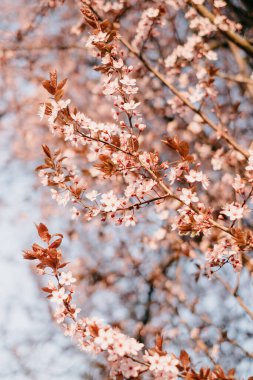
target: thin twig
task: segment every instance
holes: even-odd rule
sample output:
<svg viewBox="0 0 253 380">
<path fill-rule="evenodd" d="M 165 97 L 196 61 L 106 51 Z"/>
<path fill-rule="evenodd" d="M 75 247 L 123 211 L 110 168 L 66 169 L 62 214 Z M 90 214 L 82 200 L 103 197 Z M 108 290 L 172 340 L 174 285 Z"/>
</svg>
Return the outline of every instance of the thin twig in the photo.
<svg viewBox="0 0 253 380">
<path fill-rule="evenodd" d="M 229 284 L 225 282 L 223 278 L 216 274 L 213 274 L 213 278 L 214 276 L 223 286 L 237 301 L 241 307 L 249 316 L 253 321 L 253 311 L 251 311 L 247 305 L 244 302 L 240 296 L 236 293 L 234 291 L 229 285 Z"/>
<path fill-rule="evenodd" d="M 146 68 L 158 78 L 164 85 L 190 109 L 196 114 L 200 116 L 203 121 L 207 124 L 217 133 L 219 137 L 223 138 L 226 142 L 236 150 L 242 154 L 246 159 L 250 156 L 249 152 L 238 144 L 236 140 L 226 132 L 222 130 L 222 128 L 214 123 L 209 117 L 196 107 L 179 91 L 155 68 L 147 61 L 145 57 L 140 56 L 139 52 L 134 49 L 129 42 L 122 37 L 120 37 L 120 40 L 124 46 L 142 62 Z"/>
<path fill-rule="evenodd" d="M 245 39 L 238 34 L 230 30 L 226 30 L 220 29 L 219 30 L 227 39 L 231 41 L 251 56 L 253 56 L 253 45 L 250 44 L 248 40 Z M 196 4 L 191 0 L 189 0 L 190 5 L 197 10 L 198 13 L 202 16 L 208 19 L 211 23 L 215 25 L 215 15 L 211 12 L 203 5 Z"/>
</svg>

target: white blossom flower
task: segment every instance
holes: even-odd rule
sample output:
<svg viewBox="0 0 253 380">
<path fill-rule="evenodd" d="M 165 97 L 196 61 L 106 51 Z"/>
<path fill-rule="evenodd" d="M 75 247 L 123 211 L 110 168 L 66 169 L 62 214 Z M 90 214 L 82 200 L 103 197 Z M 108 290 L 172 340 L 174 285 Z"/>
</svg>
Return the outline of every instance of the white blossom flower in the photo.
<svg viewBox="0 0 253 380">
<path fill-rule="evenodd" d="M 73 337 L 74 336 L 76 332 L 77 325 L 76 323 L 72 323 L 68 325 L 64 325 L 63 327 L 65 328 L 64 331 L 64 335 L 67 336 Z"/>
<path fill-rule="evenodd" d="M 85 194 L 86 198 L 90 200 L 91 201 L 95 201 L 99 194 L 96 190 L 92 190 L 92 191 Z"/>
<path fill-rule="evenodd" d="M 72 211 L 71 219 L 73 220 L 77 220 L 79 217 L 81 213 L 80 212 L 76 207 L 72 207 L 71 211 Z"/>
<path fill-rule="evenodd" d="M 127 227 L 131 226 L 135 226 L 136 224 L 136 219 L 134 215 L 126 215 L 124 218 L 125 226 Z"/>
<path fill-rule="evenodd" d="M 98 333 L 98 336 L 95 338 L 94 343 L 99 346 L 102 350 L 106 350 L 109 346 L 113 344 L 114 341 L 113 336 L 113 332 L 110 328 L 109 330 L 100 329 Z"/>
<path fill-rule="evenodd" d="M 61 272 L 60 281 L 59 281 L 61 285 L 67 285 L 65 286 L 71 285 L 71 284 L 76 282 L 76 278 L 74 278 L 71 271 L 66 272 L 68 273 L 64 272 Z"/>
<path fill-rule="evenodd" d="M 127 379 L 129 379 L 133 377 L 137 377 L 141 368 L 141 365 L 138 363 L 129 358 L 123 358 L 123 359 L 120 364 L 120 371 L 122 371 L 123 376 Z"/>
<path fill-rule="evenodd" d="M 57 323 L 60 324 L 63 322 L 66 317 L 65 311 L 66 309 L 64 305 L 63 304 L 58 307 L 57 308 L 54 314 L 54 318 L 55 318 Z"/>
<path fill-rule="evenodd" d="M 232 186 L 235 190 L 236 192 L 240 193 L 245 190 L 245 182 L 244 182 L 239 174 L 238 173 L 234 179 Z"/>
<path fill-rule="evenodd" d="M 109 212 L 113 212 L 117 210 L 120 206 L 120 202 L 115 195 L 112 190 L 107 193 L 103 194 L 101 198 L 101 203 L 104 208 L 104 211 Z"/>
<path fill-rule="evenodd" d="M 199 200 L 199 199 L 196 194 L 197 193 L 193 193 L 190 189 L 184 188 L 183 187 L 182 192 L 179 198 L 187 205 L 191 205 L 189 204 L 193 202 L 198 202 Z"/>
<path fill-rule="evenodd" d="M 65 289 L 66 288 L 62 287 L 58 290 L 56 290 L 52 292 L 51 302 L 54 302 L 58 304 L 60 304 L 69 296 L 65 293 Z"/>
<path fill-rule="evenodd" d="M 224 214 L 229 217 L 231 221 L 234 221 L 238 219 L 242 219 L 244 215 L 245 207 L 242 207 L 238 204 L 233 203 L 225 205 L 224 209 L 222 212 L 222 214 Z"/>
<path fill-rule="evenodd" d="M 130 100 L 132 101 L 123 104 L 122 107 L 125 111 L 130 111 L 135 109 L 141 104 L 134 101 L 135 100 Z"/>
<path fill-rule="evenodd" d="M 40 105 L 38 113 L 38 115 L 40 118 L 40 120 L 42 120 L 45 114 L 46 106 L 45 102 L 44 104 Z"/>
<path fill-rule="evenodd" d="M 133 79 L 129 78 L 126 74 L 120 81 L 123 85 L 128 86 L 135 86 L 136 84 L 136 79 Z"/>
</svg>

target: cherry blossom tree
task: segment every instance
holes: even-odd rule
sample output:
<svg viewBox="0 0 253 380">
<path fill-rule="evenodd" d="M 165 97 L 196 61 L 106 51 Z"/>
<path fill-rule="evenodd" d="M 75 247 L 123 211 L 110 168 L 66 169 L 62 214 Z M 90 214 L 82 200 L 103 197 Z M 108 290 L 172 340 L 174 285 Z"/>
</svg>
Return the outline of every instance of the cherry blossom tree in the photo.
<svg viewBox="0 0 253 380">
<path fill-rule="evenodd" d="M 33 21 L 20 29 L 9 46 L 2 50 L 3 66 L 22 59 L 37 69 L 29 73 L 40 103 L 36 125 L 32 130 L 30 122 L 16 133 L 32 145 L 31 158 L 38 157 L 38 146 L 42 145 L 39 164 L 36 169 L 38 181 L 45 190 L 41 208 L 51 205 L 44 222 L 36 226 L 43 245 L 35 243 L 23 253 L 25 259 L 37 261 L 35 269 L 42 278 L 42 289 L 47 296 L 54 320 L 91 361 L 98 360 L 102 379 L 226 379 L 251 378 L 253 351 L 251 346 L 253 310 L 251 293 L 253 264 L 252 253 L 253 241 L 252 224 L 253 170 L 252 119 L 251 108 L 253 93 L 252 57 L 252 11 L 250 2 L 189 0 L 111 1 L 99 0 L 76 2 L 43 2 L 34 9 Z M 78 255 L 71 262 L 61 246 L 64 234 L 78 247 Z M 12 103 L 14 115 L 20 107 L 24 118 L 33 121 L 35 112 L 19 99 Z M 52 213 L 61 211 L 60 233 L 54 233 L 47 227 Z M 55 27 L 53 39 L 46 27 L 48 17 L 52 17 Z M 15 139 L 15 149 L 22 157 L 25 146 Z M 45 59 L 43 50 L 56 50 L 56 58 L 52 52 Z M 35 45 L 31 36 L 39 30 Z M 44 24 L 41 32 L 37 22 Z M 39 87 L 40 78 L 44 91 Z"/>
</svg>

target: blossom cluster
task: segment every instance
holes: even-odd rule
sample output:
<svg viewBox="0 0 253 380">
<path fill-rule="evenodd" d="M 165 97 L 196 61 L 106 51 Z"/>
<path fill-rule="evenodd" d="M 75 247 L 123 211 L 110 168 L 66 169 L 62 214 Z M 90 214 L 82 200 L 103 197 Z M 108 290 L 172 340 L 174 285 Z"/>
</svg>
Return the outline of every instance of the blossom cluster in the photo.
<svg viewBox="0 0 253 380">
<path fill-rule="evenodd" d="M 38 168 L 43 184 L 54 186 L 51 190 L 52 196 L 60 205 L 65 205 L 70 201 L 75 204 L 72 208 L 72 218 L 77 219 L 83 215 L 87 221 L 99 215 L 103 221 L 110 219 L 118 225 L 135 226 L 137 220 L 135 210 L 147 205 L 167 198 L 177 200 L 181 205 L 171 229 L 178 229 L 180 234 L 188 234 L 192 236 L 208 233 L 214 228 L 232 237 L 232 245 L 237 247 L 227 261 L 226 252 L 222 250 L 217 254 L 217 247 L 213 247 L 207 257 L 212 266 L 223 266 L 224 262 L 230 262 L 237 272 L 241 267 L 241 255 L 252 247 L 252 235 L 246 232 L 246 242 L 242 246 L 232 229 L 236 221 L 242 218 L 248 210 L 246 203 L 251 195 L 251 190 L 241 206 L 238 202 L 223 206 L 219 216 L 220 221 L 225 214 L 233 223 L 230 228 L 213 219 L 212 209 L 204 204 L 197 192 L 199 183 L 207 191 L 210 183 L 207 177 L 200 169 L 200 164 L 189 152 L 189 144 L 177 137 L 164 140 L 165 144 L 179 155 L 180 159 L 176 164 L 161 160 L 155 152 L 141 150 L 141 133 L 147 128 L 138 109 L 140 102 L 136 102 L 137 85 L 135 79 L 130 76 L 134 67 L 125 65 L 123 59 L 124 53 L 119 47 L 118 35 L 108 22 L 100 22 L 88 7 L 84 7 L 81 11 L 93 30 L 86 45 L 101 58 L 101 64 L 95 68 L 102 73 L 104 94 L 112 98 L 114 105 L 112 112 L 115 123 L 97 123 L 84 114 L 70 109 L 70 100 L 62 100 L 63 90 L 66 80 L 57 83 L 57 73 L 50 73 L 50 81 L 44 81 L 43 85 L 55 98 L 42 105 L 40 116 L 47 115 L 51 132 L 59 136 L 63 136 L 65 141 L 69 141 L 73 147 L 87 146 L 90 152 L 89 161 L 94 164 L 90 171 L 91 175 L 99 176 L 98 172 L 102 173 L 103 178 L 122 178 L 127 185 L 120 196 L 111 189 L 103 193 L 94 188 L 86 193 L 87 186 L 76 169 L 63 165 L 64 158 L 57 152 L 53 155 L 47 146 L 44 150 L 46 154 L 45 164 Z M 168 177 L 170 186 L 177 182 L 182 185 L 174 190 L 159 176 L 162 172 L 164 178 Z M 218 246 L 225 246 L 227 237 L 221 234 Z M 220 253 L 223 253 L 224 259 L 220 261 Z M 246 166 L 246 171 L 250 172 L 250 166 Z"/>
<path fill-rule="evenodd" d="M 178 358 L 172 353 L 164 352 L 163 345 L 163 339 L 159 334 L 156 338 L 156 343 L 154 347 L 149 349 L 144 348 L 144 344 L 139 342 L 134 338 L 127 336 L 117 329 L 105 324 L 101 319 L 92 317 L 78 317 L 82 310 L 72 303 L 76 289 L 74 284 L 78 281 L 73 276 L 71 271 L 66 272 L 62 269 L 69 263 L 64 262 L 61 250 L 59 249 L 62 243 L 63 235 L 58 233 L 51 235 L 48 229 L 44 224 L 40 223 L 36 227 L 41 240 L 46 244 L 46 248 L 36 243 L 32 245 L 32 249 L 24 251 L 24 258 L 27 260 L 36 260 L 40 262 L 35 266 L 39 274 L 53 276 L 55 281 L 50 280 L 46 286 L 42 288 L 52 303 L 56 305 L 54 317 L 58 324 L 62 326 L 65 336 L 71 337 L 77 344 L 80 349 L 88 353 L 99 354 L 103 353 L 106 357 L 110 371 L 110 376 L 115 379 L 122 375 L 125 379 L 138 378 L 147 374 L 156 380 L 166 379 L 171 380 L 175 380 L 180 376 L 187 376 L 192 379 L 195 376 L 202 376 L 203 368 L 198 375 L 192 367 L 191 360 L 186 352 L 182 350 Z M 220 374 L 226 379 L 225 374 L 220 366 L 213 371 L 207 369 L 208 373 L 212 374 L 213 378 Z"/>
<path fill-rule="evenodd" d="M 143 349 L 144 345 L 133 338 L 127 336 L 96 318 L 79 318 L 78 315 L 81 311 L 72 301 L 75 292 L 75 288 L 74 284 L 76 280 L 70 271 L 66 272 L 62 270 L 68 264 L 62 261 L 62 254 L 59 248 L 61 244 L 63 235 L 59 234 L 51 235 L 45 225 L 41 223 L 37 227 L 38 233 L 43 242 L 47 244 L 46 249 L 35 243 L 31 250 L 24 251 L 24 258 L 28 260 L 38 260 L 37 271 L 41 274 L 51 274 L 46 271 L 50 270 L 55 279 L 55 284 L 51 279 L 48 283 L 42 290 L 47 293 L 51 302 L 57 305 L 54 315 L 57 323 L 61 324 L 64 330 L 64 335 L 74 338 L 81 350 L 98 354 L 104 352 L 110 365 L 111 376 L 123 375 L 127 379 L 137 376 L 142 373 L 150 372 L 154 379 L 167 378 L 172 380 L 177 378 L 179 370 L 178 366 L 180 362 L 174 355 L 163 352 L 159 352 L 158 348 L 154 350 L 146 350 L 143 354 Z"/>
<path fill-rule="evenodd" d="M 162 10 L 158 8 L 148 8 L 142 13 L 141 18 L 139 22 L 137 27 L 137 31 L 133 41 L 132 40 L 132 45 L 136 48 L 143 49 L 145 42 L 145 41 L 148 37 L 148 36 L 152 34 L 152 29 L 153 25 L 158 23 L 160 15 Z"/>
<path fill-rule="evenodd" d="M 251 218 L 253 155 L 248 138 L 251 119 L 252 78 L 246 75 L 247 61 L 240 51 L 252 51 L 239 23 L 230 19 L 231 4 L 226 5 L 225 1 L 182 0 L 128 1 L 83 0 L 81 10 L 84 20 L 72 29 L 82 46 L 72 44 L 70 48 L 83 49 L 82 33 L 87 34 L 85 63 L 83 71 L 76 65 L 77 78 L 89 67 L 82 80 L 84 96 L 80 96 L 81 87 L 70 77 L 69 90 L 65 90 L 66 80 L 59 81 L 55 70 L 42 84 L 51 96 L 40 105 L 39 118 L 48 123 L 50 135 L 43 146 L 45 156 L 44 163 L 37 168 L 41 183 L 50 189 L 51 196 L 72 219 L 69 237 L 77 238 L 80 227 L 87 232 L 79 235 L 82 245 L 89 248 L 71 269 L 66 270 L 59 248 L 63 235 L 51 236 L 44 224 L 37 227 L 48 248 L 35 245 L 24 254 L 27 259 L 39 259 L 38 272 L 45 275 L 49 269 L 54 278 L 43 288 L 54 307 L 54 318 L 83 351 L 105 355 L 111 378 L 138 378 L 173 379 L 181 377 L 189 379 L 234 379 L 233 369 L 226 375 L 218 365 L 213 369 L 194 369 L 186 352 L 182 351 L 178 357 L 167 352 L 161 335 L 165 335 L 179 349 L 186 347 L 184 331 L 188 332 L 187 339 L 198 357 L 196 363 L 204 356 L 214 364 L 223 350 L 219 348 L 223 342 L 229 343 L 251 360 L 252 354 L 220 327 L 233 319 L 233 313 L 215 318 L 207 318 L 200 276 L 208 276 L 212 281 L 212 294 L 222 285 L 221 297 L 228 292 L 249 317 L 253 319 L 253 314 L 241 295 L 246 268 L 252 276 L 252 258 L 253 239 Z M 73 302 L 77 285 L 81 287 L 87 309 L 101 309 L 108 304 L 93 301 L 100 292 L 108 293 L 108 300 L 118 305 L 108 312 L 109 325 L 96 318 L 80 318 L 81 311 Z M 244 272 L 230 277 L 231 285 L 225 278 L 231 267 L 236 272 Z M 119 310 L 126 313 L 126 318 L 113 317 Z M 95 64 L 96 74 L 90 76 L 90 64 Z M 186 311 L 195 317 L 183 319 L 182 314 Z M 213 327 L 217 332 L 216 337 L 207 335 Z M 152 340 L 156 339 L 155 347 L 147 349 Z M 189 265 L 194 268 L 195 285 Z M 119 224 L 130 228 L 118 230 Z M 236 279 L 238 283 L 233 290 L 232 283 Z M 239 315 L 234 315 L 239 327 Z M 55 144 L 59 149 L 50 148 Z"/>
</svg>

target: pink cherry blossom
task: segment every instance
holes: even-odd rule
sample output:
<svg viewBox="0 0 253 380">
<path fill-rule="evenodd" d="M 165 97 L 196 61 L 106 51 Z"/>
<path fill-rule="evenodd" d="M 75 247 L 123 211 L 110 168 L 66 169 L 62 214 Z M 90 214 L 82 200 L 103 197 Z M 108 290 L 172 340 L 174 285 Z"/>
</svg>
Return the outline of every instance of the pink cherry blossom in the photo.
<svg viewBox="0 0 253 380">
<path fill-rule="evenodd" d="M 58 290 L 56 290 L 52 292 L 51 302 L 58 303 L 56 304 L 60 304 L 65 300 L 66 300 L 68 296 L 65 292 L 65 288 L 63 287 L 62 287 Z"/>
<path fill-rule="evenodd" d="M 109 346 L 113 344 L 114 341 L 113 336 L 113 331 L 109 329 L 110 330 L 105 330 L 101 329 L 100 328 L 98 337 L 96 337 L 94 341 L 96 345 L 97 345 L 102 348 L 100 349 L 106 350 Z"/>
<path fill-rule="evenodd" d="M 120 202 L 115 195 L 112 190 L 107 193 L 103 194 L 102 193 L 101 201 L 104 211 L 109 212 L 113 212 L 117 210 L 120 206 Z"/>
<path fill-rule="evenodd" d="M 60 280 L 60 284 L 63 285 L 67 285 L 65 286 L 71 285 L 71 284 L 76 282 L 76 280 L 73 276 L 71 271 L 67 271 L 69 272 L 61 272 Z"/>
<path fill-rule="evenodd" d="M 185 188 L 183 188 L 181 193 L 180 198 L 186 205 L 190 205 L 190 203 L 194 202 L 198 202 L 199 198 L 197 197 L 196 193 L 193 193 L 192 190 Z"/>
<path fill-rule="evenodd" d="M 238 219 L 242 219 L 244 215 L 245 209 L 245 208 L 240 206 L 239 204 L 232 203 L 230 204 L 225 205 L 224 209 L 225 210 L 221 213 L 229 217 L 231 221 L 234 221 Z"/>
</svg>

